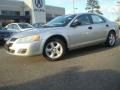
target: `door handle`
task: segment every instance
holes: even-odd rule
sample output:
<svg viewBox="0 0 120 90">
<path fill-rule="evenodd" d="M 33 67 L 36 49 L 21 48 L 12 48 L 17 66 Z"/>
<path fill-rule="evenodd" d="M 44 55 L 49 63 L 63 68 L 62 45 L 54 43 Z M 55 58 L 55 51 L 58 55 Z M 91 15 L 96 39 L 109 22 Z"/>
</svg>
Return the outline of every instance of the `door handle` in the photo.
<svg viewBox="0 0 120 90">
<path fill-rule="evenodd" d="M 92 28 L 93 27 L 89 27 L 87 28 L 91 30 Z"/>
<path fill-rule="evenodd" d="M 106 26 L 107 27 L 109 27 L 108 23 Z"/>
</svg>

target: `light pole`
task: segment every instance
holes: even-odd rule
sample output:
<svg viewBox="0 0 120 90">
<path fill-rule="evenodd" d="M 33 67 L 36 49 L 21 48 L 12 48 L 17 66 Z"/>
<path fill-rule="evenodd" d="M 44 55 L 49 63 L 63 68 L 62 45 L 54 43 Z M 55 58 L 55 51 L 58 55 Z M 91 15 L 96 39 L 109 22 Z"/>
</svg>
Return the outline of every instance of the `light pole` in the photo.
<svg viewBox="0 0 120 90">
<path fill-rule="evenodd" d="M 74 8 L 75 12 L 76 14 L 78 9 L 78 8 Z"/>
<path fill-rule="evenodd" d="M 75 0 L 73 0 L 73 13 L 75 14 L 78 8 L 75 7 Z"/>
<path fill-rule="evenodd" d="M 73 12 L 75 15 L 75 0 L 73 0 Z"/>
</svg>

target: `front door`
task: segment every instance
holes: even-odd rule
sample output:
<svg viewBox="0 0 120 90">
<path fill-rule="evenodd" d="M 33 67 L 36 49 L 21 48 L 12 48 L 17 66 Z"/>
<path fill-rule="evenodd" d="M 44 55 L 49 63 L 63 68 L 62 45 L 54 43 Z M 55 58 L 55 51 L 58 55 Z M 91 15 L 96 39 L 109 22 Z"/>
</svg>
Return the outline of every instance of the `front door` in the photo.
<svg viewBox="0 0 120 90">
<path fill-rule="evenodd" d="M 71 25 L 70 29 L 68 31 L 69 33 L 68 34 L 69 38 L 70 48 L 78 47 L 83 45 L 83 46 L 91 42 L 92 40 L 93 33 L 93 29 L 91 25 L 92 23 L 92 22 L 89 15 L 81 15 L 79 16 L 75 19 Z"/>
</svg>

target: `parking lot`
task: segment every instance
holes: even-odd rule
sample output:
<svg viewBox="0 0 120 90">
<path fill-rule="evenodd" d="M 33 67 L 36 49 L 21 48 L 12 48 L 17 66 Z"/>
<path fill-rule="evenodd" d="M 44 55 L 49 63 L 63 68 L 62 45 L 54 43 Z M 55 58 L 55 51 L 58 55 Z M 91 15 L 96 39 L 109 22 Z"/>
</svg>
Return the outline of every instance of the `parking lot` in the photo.
<svg viewBox="0 0 120 90">
<path fill-rule="evenodd" d="M 0 47 L 0 90 L 74 90 L 120 90 L 120 39 L 119 39 L 116 46 L 113 48 L 107 48 L 103 45 L 98 45 L 81 49 L 72 51 L 67 54 L 64 60 L 59 61 L 55 62 L 51 62 L 46 60 L 41 56 L 29 57 L 21 57 L 13 56 L 6 54 L 6 53 L 3 47 Z"/>
</svg>

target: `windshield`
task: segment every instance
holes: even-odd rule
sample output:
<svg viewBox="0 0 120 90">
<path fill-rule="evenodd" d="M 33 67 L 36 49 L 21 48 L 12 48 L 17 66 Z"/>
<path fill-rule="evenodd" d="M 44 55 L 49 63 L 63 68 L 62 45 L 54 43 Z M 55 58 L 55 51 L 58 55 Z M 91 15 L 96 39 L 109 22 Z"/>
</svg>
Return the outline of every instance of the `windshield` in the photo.
<svg viewBox="0 0 120 90">
<path fill-rule="evenodd" d="M 21 29 L 33 28 L 33 26 L 29 24 L 23 23 L 24 24 L 20 23 L 22 24 L 17 24 L 19 25 Z"/>
<path fill-rule="evenodd" d="M 45 26 L 52 27 L 60 27 L 65 26 L 77 15 L 67 15 L 63 16 L 59 16 L 47 23 Z"/>
</svg>

